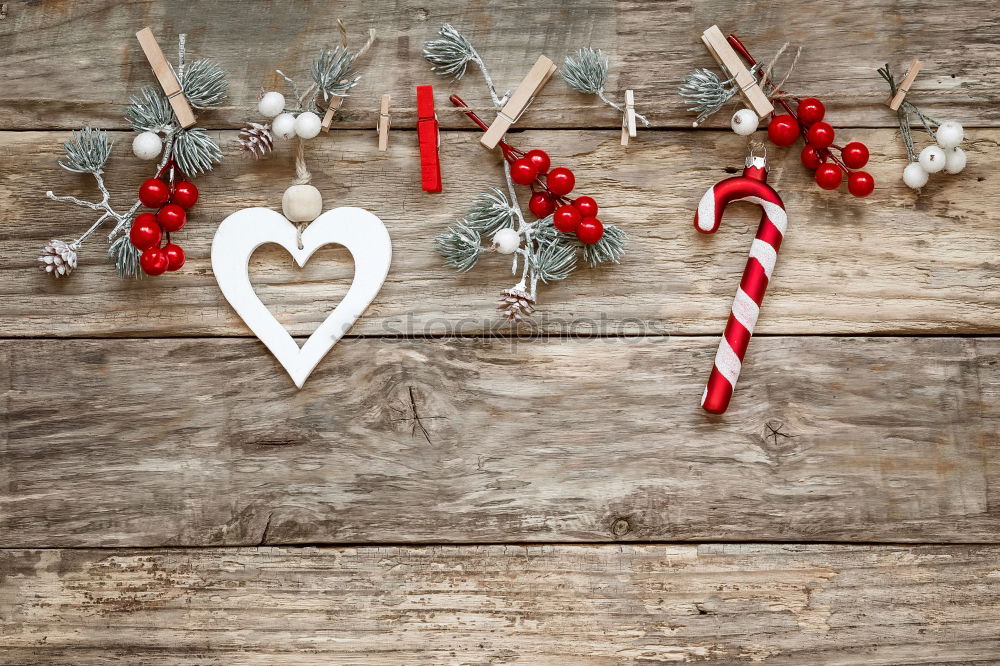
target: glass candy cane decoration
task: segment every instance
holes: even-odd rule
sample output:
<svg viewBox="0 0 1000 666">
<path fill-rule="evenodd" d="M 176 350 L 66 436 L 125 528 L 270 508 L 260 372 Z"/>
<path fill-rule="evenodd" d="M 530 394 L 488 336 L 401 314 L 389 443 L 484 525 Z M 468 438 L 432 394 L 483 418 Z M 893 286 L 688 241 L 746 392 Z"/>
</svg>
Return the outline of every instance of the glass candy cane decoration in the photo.
<svg viewBox="0 0 1000 666">
<path fill-rule="evenodd" d="M 777 253 L 787 226 L 787 218 L 783 202 L 775 190 L 766 183 L 767 172 L 764 157 L 754 156 L 751 152 L 746 161 L 746 167 L 742 175 L 726 179 L 709 188 L 700 201 L 694 220 L 695 229 L 703 233 L 713 233 L 718 230 L 726 205 L 734 201 L 746 201 L 760 205 L 763 213 L 731 311 L 702 400 L 702 408 L 711 413 L 720 414 L 726 411 L 740 373 L 743 361 L 777 257 Z"/>
</svg>

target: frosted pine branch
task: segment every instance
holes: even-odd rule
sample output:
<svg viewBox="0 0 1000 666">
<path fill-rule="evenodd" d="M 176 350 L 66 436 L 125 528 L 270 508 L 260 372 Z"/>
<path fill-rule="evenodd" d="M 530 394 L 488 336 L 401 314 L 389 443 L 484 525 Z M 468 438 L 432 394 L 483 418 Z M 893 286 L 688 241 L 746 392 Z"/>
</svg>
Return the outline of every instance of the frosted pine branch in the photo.
<svg viewBox="0 0 1000 666">
<path fill-rule="evenodd" d="M 562 77 L 570 87 L 582 93 L 595 95 L 607 105 L 622 113 L 625 111 L 622 105 L 607 96 L 605 90 L 608 76 L 609 60 L 600 50 L 587 47 L 578 49 L 575 56 L 566 56 L 563 66 L 560 70 Z M 649 121 L 640 114 L 636 113 L 636 118 L 645 126 L 649 126 Z"/>
<path fill-rule="evenodd" d="M 174 157 L 180 170 L 188 176 L 194 176 L 211 171 L 215 164 L 221 162 L 223 155 L 221 150 L 215 141 L 205 133 L 203 128 L 191 128 L 177 133 L 174 138 Z"/>
<path fill-rule="evenodd" d="M 70 172 L 100 174 L 109 158 L 113 143 L 105 131 L 89 127 L 73 132 L 70 140 L 64 143 L 66 158 L 58 162 L 60 166 Z"/>
<path fill-rule="evenodd" d="M 480 256 L 485 250 L 481 243 L 481 236 L 478 230 L 462 220 L 451 225 L 448 230 L 438 235 L 435 239 L 435 246 L 437 251 L 445 260 L 446 265 L 461 273 L 470 270 L 477 262 Z"/>
<path fill-rule="evenodd" d="M 516 213 L 503 192 L 496 188 L 492 188 L 490 192 L 484 193 L 474 203 L 466 218 L 466 222 L 470 227 L 474 228 L 484 236 L 491 237 L 501 229 L 514 227 Z"/>
<path fill-rule="evenodd" d="M 532 264 L 531 268 L 538 279 L 545 283 L 566 279 L 575 268 L 577 259 L 577 248 L 571 243 L 555 240 L 550 242 L 540 243 L 539 250 L 531 256 Z"/>
<path fill-rule="evenodd" d="M 502 107 L 507 94 L 501 98 L 497 93 L 490 73 L 483 60 L 470 42 L 450 24 L 444 24 L 439 31 L 440 38 L 425 42 L 423 53 L 424 57 L 433 65 L 432 70 L 443 76 L 451 76 L 453 80 L 460 80 L 466 72 L 468 63 L 473 63 L 479 68 L 486 82 L 494 106 L 498 109 Z"/>
<path fill-rule="evenodd" d="M 184 70 L 182 88 L 185 96 L 191 106 L 197 109 L 203 109 L 216 107 L 228 96 L 228 81 L 226 73 L 217 63 L 209 59 L 201 59 L 190 64 Z"/>
<path fill-rule="evenodd" d="M 603 263 L 613 263 L 618 264 L 624 254 L 625 245 L 628 239 L 627 234 L 617 226 L 605 224 L 604 233 L 599 241 L 591 245 L 585 245 L 583 254 L 586 261 L 591 268 Z"/>
<path fill-rule="evenodd" d="M 148 131 L 159 133 L 167 133 L 180 125 L 176 124 L 174 115 L 167 98 L 159 88 L 148 86 L 142 88 L 138 94 L 131 96 L 129 105 L 126 109 L 125 118 L 136 132 Z"/>
<path fill-rule="evenodd" d="M 345 48 L 339 46 L 332 50 L 321 50 L 319 56 L 313 61 L 310 72 L 316 88 L 322 95 L 324 101 L 329 102 L 331 97 L 345 97 L 350 89 L 360 81 L 360 75 L 353 75 L 354 56 Z"/>
</svg>

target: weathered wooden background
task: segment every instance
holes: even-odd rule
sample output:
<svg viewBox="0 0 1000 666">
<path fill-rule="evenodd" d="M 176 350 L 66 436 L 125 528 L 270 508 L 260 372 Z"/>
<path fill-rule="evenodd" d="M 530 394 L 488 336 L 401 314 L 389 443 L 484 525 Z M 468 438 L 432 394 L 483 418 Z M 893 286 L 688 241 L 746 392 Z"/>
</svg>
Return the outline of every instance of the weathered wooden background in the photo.
<svg viewBox="0 0 1000 666">
<path fill-rule="evenodd" d="M 1000 236 L 996 164 L 1000 139 L 1000 20 L 988 3 L 868 2 L 435 2 L 379 2 L 5 2 L 0 10 L 0 377 L 0 660 L 4 663 L 303 663 L 603 664 L 693 661 L 798 664 L 1000 663 Z M 292 174 L 287 149 L 261 164 L 241 161 L 230 143 L 261 89 L 279 85 L 272 69 L 303 73 L 317 48 L 337 43 L 337 17 L 359 42 L 370 26 L 379 34 L 363 79 L 330 136 L 310 143 L 310 167 L 328 205 L 363 205 L 385 220 L 394 241 L 394 265 L 381 295 L 300 392 L 230 310 L 211 275 L 207 252 L 217 222 L 239 207 L 276 205 Z M 466 120 L 444 105 L 452 91 L 484 111 L 487 97 L 476 74 L 456 84 L 434 77 L 419 50 L 443 22 L 452 22 L 476 43 L 502 87 L 514 86 L 540 52 L 557 60 L 581 45 L 601 47 L 613 60 L 609 91 L 634 88 L 639 109 L 654 122 L 627 151 L 618 146 L 618 116 L 554 78 L 518 126 L 517 145 L 547 149 L 633 238 L 626 262 L 541 289 L 541 316 L 527 337 L 498 324 L 492 309 L 498 291 L 512 282 L 503 261 L 488 259 L 464 277 L 443 270 L 431 241 L 480 191 L 498 183 L 499 167 Z M 713 64 L 696 35 L 716 21 L 766 59 L 786 41 L 805 46 L 788 87 L 821 97 L 840 136 L 867 142 L 879 188 L 866 201 L 819 190 L 798 163 L 798 149 L 770 149 L 771 180 L 788 202 L 790 229 L 732 408 L 722 417 L 706 417 L 697 405 L 759 213 L 735 208 L 714 238 L 695 234 L 689 220 L 701 191 L 743 163 L 744 142 L 726 129 L 727 112 L 696 132 L 674 90 L 689 69 Z M 147 24 L 172 54 L 171 34 L 186 32 L 191 57 L 213 56 L 232 74 L 230 105 L 201 119 L 227 145 L 225 165 L 199 182 L 202 198 L 181 238 L 190 259 L 179 275 L 133 283 L 116 280 L 98 241 L 86 245 L 73 278 L 53 283 L 33 266 L 40 246 L 88 225 L 86 211 L 45 200 L 45 189 L 90 197 L 92 183 L 56 167 L 68 130 L 90 124 L 114 130 L 118 141 L 108 176 L 117 201 L 128 200 L 149 167 L 132 158 L 122 112 L 129 94 L 153 80 L 132 33 Z M 931 115 L 964 123 L 971 165 L 960 176 L 935 176 L 920 194 L 899 182 L 905 157 L 876 67 L 887 62 L 899 73 L 915 55 L 928 61 L 911 94 Z M 255 254 L 251 275 L 262 298 L 294 335 L 308 335 L 346 289 L 352 272 L 349 254 L 330 248 L 298 271 L 278 249 Z M 443 131 L 444 194 L 421 193 L 413 119 L 415 84 L 435 84 Z M 382 93 L 393 94 L 394 127 L 388 153 L 375 152 L 374 111 Z"/>
</svg>

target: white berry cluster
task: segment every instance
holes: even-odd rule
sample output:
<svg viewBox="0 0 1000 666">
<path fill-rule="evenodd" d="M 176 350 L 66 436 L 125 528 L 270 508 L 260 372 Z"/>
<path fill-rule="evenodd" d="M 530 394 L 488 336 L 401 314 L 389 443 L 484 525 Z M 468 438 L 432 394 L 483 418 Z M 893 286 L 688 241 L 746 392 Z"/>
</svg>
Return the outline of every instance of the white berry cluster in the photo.
<svg viewBox="0 0 1000 666">
<path fill-rule="evenodd" d="M 935 133 L 936 145 L 927 146 L 920 153 L 916 162 L 909 163 L 904 169 L 902 179 L 907 186 L 916 190 L 927 184 L 930 174 L 942 171 L 951 174 L 957 174 L 965 168 L 967 161 L 967 155 L 959 146 L 964 137 L 964 131 L 962 125 L 954 121 L 947 121 L 940 124 Z"/>
<path fill-rule="evenodd" d="M 275 138 L 289 140 L 297 136 L 303 139 L 312 139 L 320 133 L 322 121 L 317 114 L 307 111 L 296 114 L 284 111 L 285 105 L 285 98 L 281 93 L 272 91 L 263 95 L 258 104 L 258 111 L 267 118 L 272 118 L 271 125 L 271 132 Z"/>
</svg>

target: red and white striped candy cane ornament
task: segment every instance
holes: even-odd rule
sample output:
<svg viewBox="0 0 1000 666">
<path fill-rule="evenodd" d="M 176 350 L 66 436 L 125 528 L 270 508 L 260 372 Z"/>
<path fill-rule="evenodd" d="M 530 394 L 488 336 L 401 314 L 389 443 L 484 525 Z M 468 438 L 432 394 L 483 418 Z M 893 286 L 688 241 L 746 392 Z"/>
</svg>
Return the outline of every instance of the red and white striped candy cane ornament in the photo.
<svg viewBox="0 0 1000 666">
<path fill-rule="evenodd" d="M 746 159 L 746 167 L 742 175 L 724 180 L 709 189 L 701 199 L 694 220 L 695 229 L 703 233 L 713 233 L 718 230 L 726 205 L 734 201 L 748 201 L 760 205 L 763 210 L 761 221 L 750 249 L 748 261 L 735 297 L 729 319 L 721 340 L 702 400 L 702 408 L 711 413 L 720 414 L 726 411 L 740 373 L 743 361 L 777 257 L 777 253 L 787 226 L 787 218 L 783 203 L 776 191 L 766 183 L 767 172 L 764 158 L 751 155 Z"/>
</svg>

